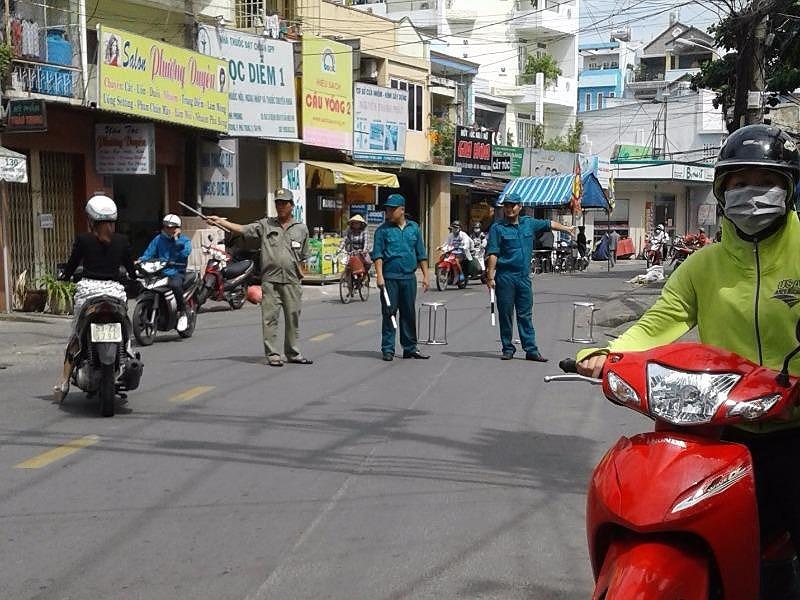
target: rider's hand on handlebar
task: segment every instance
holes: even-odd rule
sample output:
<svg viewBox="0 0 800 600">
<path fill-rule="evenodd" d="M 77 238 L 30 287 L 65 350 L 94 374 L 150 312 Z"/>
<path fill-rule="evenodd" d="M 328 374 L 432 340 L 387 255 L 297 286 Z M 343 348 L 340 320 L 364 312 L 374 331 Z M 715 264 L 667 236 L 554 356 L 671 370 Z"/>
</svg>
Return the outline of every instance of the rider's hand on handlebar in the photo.
<svg viewBox="0 0 800 600">
<path fill-rule="evenodd" d="M 577 370 L 580 375 L 597 379 L 601 377 L 602 373 L 603 367 L 607 359 L 607 355 L 594 355 L 578 363 Z"/>
</svg>

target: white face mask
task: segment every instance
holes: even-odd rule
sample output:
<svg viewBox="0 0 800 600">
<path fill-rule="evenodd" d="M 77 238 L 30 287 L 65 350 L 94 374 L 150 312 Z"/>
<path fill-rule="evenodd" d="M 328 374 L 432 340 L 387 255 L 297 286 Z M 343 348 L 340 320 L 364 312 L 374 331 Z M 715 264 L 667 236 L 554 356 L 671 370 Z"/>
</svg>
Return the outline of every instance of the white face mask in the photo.
<svg viewBox="0 0 800 600">
<path fill-rule="evenodd" d="M 784 188 L 777 186 L 770 187 L 760 186 L 747 186 L 726 191 L 724 195 L 725 201 L 725 215 L 744 233 L 751 236 L 755 235 L 767 228 L 782 216 L 786 214 L 786 201 L 788 193 Z"/>
</svg>

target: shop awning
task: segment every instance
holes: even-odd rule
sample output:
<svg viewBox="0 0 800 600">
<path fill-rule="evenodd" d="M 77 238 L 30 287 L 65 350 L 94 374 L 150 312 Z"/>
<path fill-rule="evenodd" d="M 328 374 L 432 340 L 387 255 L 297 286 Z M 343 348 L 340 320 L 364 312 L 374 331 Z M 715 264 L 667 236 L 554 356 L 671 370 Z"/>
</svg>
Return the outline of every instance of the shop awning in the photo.
<svg viewBox="0 0 800 600">
<path fill-rule="evenodd" d="M 531 177 L 517 178 L 508 183 L 500 197 L 502 199 L 505 195 L 513 192 L 521 197 L 523 205 L 537 207 L 560 207 L 568 205 L 572 197 L 574 175 L 570 174 L 555 176 Z M 602 187 L 594 174 L 588 173 L 582 177 L 583 187 L 581 206 L 585 209 L 597 209 L 610 210 L 608 200 Z"/>
<path fill-rule="evenodd" d="M 399 181 L 395 174 L 360 167 L 345 163 L 304 160 L 303 162 L 308 166 L 307 173 L 307 179 L 309 180 L 316 175 L 319 179 L 318 187 L 330 189 L 340 184 L 367 185 L 394 188 L 399 188 Z"/>
</svg>

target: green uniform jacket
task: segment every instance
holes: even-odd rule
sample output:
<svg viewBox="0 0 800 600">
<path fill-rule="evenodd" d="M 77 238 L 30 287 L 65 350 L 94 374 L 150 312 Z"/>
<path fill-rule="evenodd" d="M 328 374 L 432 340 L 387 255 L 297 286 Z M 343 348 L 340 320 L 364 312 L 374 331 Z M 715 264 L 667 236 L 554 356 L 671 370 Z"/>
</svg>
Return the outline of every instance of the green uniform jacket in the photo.
<svg viewBox="0 0 800 600">
<path fill-rule="evenodd" d="M 242 234 L 245 240 L 258 239 L 260 244 L 260 257 L 262 282 L 267 282 L 283 284 L 299 284 L 303 278 L 300 263 L 307 259 L 309 252 L 309 233 L 307 227 L 304 223 L 293 221 L 284 229 L 275 217 L 265 217 L 258 221 L 244 226 L 242 230 Z"/>
<path fill-rule="evenodd" d="M 674 342 L 696 325 L 702 343 L 732 351 L 754 362 L 777 370 L 781 369 L 786 355 L 799 345 L 794 331 L 800 317 L 800 222 L 796 213 L 791 211 L 783 228 L 769 238 L 758 243 L 747 242 L 738 237 L 733 226 L 727 219 L 723 219 L 723 240 L 697 252 L 671 275 L 658 301 L 627 331 L 603 350 L 586 350 L 579 353 L 579 361 L 598 352 L 644 350 Z M 742 427 L 755 432 L 766 432 L 800 426 L 800 410 L 795 410 L 793 421 Z M 795 357 L 790 365 L 791 375 L 800 375 L 800 357 Z"/>
</svg>

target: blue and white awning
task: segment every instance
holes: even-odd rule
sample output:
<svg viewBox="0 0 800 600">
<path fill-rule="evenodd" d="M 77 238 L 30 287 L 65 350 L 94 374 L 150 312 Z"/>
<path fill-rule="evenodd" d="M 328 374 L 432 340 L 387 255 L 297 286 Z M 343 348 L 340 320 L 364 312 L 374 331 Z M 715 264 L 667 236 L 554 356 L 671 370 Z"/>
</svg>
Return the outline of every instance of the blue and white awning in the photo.
<svg viewBox="0 0 800 600">
<path fill-rule="evenodd" d="M 535 177 L 523 177 L 517 178 L 508 183 L 500 196 L 502 200 L 506 195 L 513 192 L 520 197 L 524 206 L 541 207 L 561 207 L 569 204 L 572 197 L 574 174 L 564 174 L 566 175 Z M 593 208 L 609 210 L 608 200 L 597 178 L 592 173 L 588 173 L 582 177 L 583 191 L 581 202 L 582 208 Z"/>
</svg>

